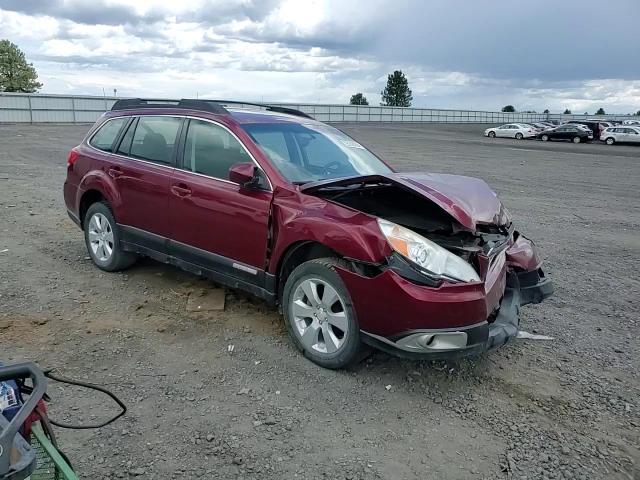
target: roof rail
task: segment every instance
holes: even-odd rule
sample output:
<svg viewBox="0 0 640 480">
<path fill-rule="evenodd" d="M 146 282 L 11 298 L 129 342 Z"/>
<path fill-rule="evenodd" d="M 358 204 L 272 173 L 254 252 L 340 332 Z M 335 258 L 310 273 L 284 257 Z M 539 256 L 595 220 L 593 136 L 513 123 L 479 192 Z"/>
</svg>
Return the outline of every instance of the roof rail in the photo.
<svg viewBox="0 0 640 480">
<path fill-rule="evenodd" d="M 194 99 L 168 100 L 166 99 L 150 99 L 133 98 L 129 99 L 122 99 L 115 102 L 111 109 L 112 111 L 119 110 L 124 110 L 140 108 L 174 108 L 195 110 L 199 110 L 217 114 L 228 114 L 229 112 L 221 105 L 214 101 Z"/>
<path fill-rule="evenodd" d="M 248 102 L 244 101 L 226 100 L 212 100 L 210 101 L 218 104 L 237 105 L 248 105 L 260 107 L 264 108 L 268 111 L 283 113 L 306 118 L 313 119 L 313 117 L 306 113 L 296 109 L 274 105 L 268 104 Z"/>
</svg>

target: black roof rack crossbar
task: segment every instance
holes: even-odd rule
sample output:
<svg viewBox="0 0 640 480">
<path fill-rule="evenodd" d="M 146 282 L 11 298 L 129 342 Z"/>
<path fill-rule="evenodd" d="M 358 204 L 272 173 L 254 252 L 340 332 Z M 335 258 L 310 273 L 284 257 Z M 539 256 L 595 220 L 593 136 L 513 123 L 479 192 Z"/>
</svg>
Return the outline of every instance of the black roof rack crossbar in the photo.
<svg viewBox="0 0 640 480">
<path fill-rule="evenodd" d="M 121 110 L 126 110 L 140 108 L 178 108 L 204 111 L 216 114 L 229 114 L 222 104 L 233 105 L 250 105 L 264 108 L 268 111 L 283 113 L 306 118 L 313 119 L 310 115 L 297 109 L 267 104 L 230 100 L 180 99 L 182 100 L 155 99 L 130 98 L 126 99 L 117 100 L 111 108 L 112 111 Z"/>
<path fill-rule="evenodd" d="M 244 101 L 226 100 L 211 100 L 211 101 L 219 104 L 238 105 L 248 105 L 260 107 L 264 108 L 268 111 L 283 113 L 306 118 L 313 119 L 313 117 L 306 113 L 296 109 L 285 107 L 268 104 L 248 102 Z"/>
<path fill-rule="evenodd" d="M 204 111 L 216 114 L 228 114 L 229 112 L 221 105 L 213 101 L 193 99 L 170 100 L 164 99 L 150 99 L 133 98 L 129 99 L 122 99 L 115 102 L 111 109 L 112 111 L 119 110 L 124 110 L 140 108 L 174 108 L 196 110 Z"/>
</svg>

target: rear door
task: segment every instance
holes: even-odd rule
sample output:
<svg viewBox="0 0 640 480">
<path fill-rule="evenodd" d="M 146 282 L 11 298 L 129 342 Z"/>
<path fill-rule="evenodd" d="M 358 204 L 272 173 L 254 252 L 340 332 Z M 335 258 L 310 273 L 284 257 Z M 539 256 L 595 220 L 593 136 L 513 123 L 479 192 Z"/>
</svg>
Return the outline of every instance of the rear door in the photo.
<svg viewBox="0 0 640 480">
<path fill-rule="evenodd" d="M 173 255 L 191 263 L 258 285 L 264 282 L 264 274 L 272 193 L 268 180 L 262 171 L 261 187 L 257 189 L 244 188 L 228 179 L 229 168 L 234 164 L 248 162 L 255 163 L 248 151 L 228 128 L 212 121 L 190 119 L 183 132 L 179 166 L 172 175 L 169 206 L 171 230 L 170 249 Z"/>
<path fill-rule="evenodd" d="M 161 252 L 166 252 L 166 239 L 169 234 L 169 220 L 168 213 L 170 180 L 174 169 L 176 144 L 183 118 L 171 116 L 144 116 L 134 118 L 123 136 L 115 153 L 108 174 L 115 180 L 121 199 L 120 203 L 115 209 L 116 221 L 120 224 L 124 241 L 137 244 L 150 249 Z"/>
</svg>

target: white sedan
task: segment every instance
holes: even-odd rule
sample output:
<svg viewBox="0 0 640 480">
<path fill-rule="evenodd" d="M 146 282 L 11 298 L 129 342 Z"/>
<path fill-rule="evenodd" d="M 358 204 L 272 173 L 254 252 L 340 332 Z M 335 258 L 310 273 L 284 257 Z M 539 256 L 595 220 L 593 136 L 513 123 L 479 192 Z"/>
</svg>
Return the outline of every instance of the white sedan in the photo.
<svg viewBox="0 0 640 480">
<path fill-rule="evenodd" d="M 514 138 L 520 140 L 526 138 L 534 138 L 538 134 L 532 126 L 516 123 L 511 123 L 496 127 L 489 128 L 485 130 L 484 135 L 492 138 L 499 137 Z"/>
<path fill-rule="evenodd" d="M 640 143 L 640 126 L 624 125 L 612 127 L 608 127 L 601 133 L 600 137 L 606 144 L 611 145 L 618 142 L 622 143 L 626 142 L 633 143 Z"/>
</svg>

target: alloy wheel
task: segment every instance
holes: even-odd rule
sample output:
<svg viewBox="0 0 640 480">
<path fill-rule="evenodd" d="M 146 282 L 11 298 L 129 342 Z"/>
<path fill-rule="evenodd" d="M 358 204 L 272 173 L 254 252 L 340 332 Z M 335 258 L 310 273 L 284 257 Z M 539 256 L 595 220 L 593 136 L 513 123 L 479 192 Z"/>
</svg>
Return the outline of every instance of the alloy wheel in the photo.
<svg viewBox="0 0 640 480">
<path fill-rule="evenodd" d="M 612 138 L 607 138 L 606 140 L 606 144 L 609 145 L 613 145 L 614 143 L 614 139 Z"/>
<path fill-rule="evenodd" d="M 89 222 L 88 237 L 91 250 L 95 258 L 101 262 L 107 262 L 112 256 L 114 248 L 114 236 L 112 227 L 106 216 L 101 213 L 95 213 L 91 218 Z"/>
<path fill-rule="evenodd" d="M 346 340 L 349 328 L 349 323 L 344 301 L 333 286 L 326 281 L 316 277 L 310 277 L 301 281 L 294 292 L 290 309 L 296 331 L 303 345 L 306 349 L 325 354 L 332 354 L 340 350 Z"/>
<path fill-rule="evenodd" d="M 580 143 L 581 141 L 580 137 L 574 137 L 573 139 L 573 143 Z"/>
</svg>

